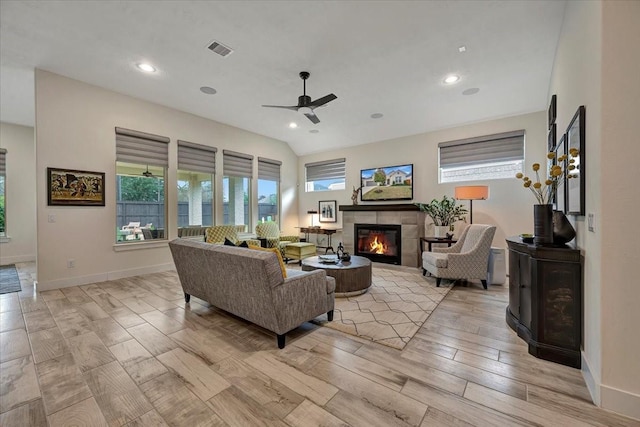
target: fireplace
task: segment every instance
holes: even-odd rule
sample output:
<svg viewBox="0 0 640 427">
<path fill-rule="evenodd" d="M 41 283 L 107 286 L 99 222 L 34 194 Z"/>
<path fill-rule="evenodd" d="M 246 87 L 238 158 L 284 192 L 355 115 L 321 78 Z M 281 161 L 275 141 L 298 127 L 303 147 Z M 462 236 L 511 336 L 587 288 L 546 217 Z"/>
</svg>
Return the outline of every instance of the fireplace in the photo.
<svg viewBox="0 0 640 427">
<path fill-rule="evenodd" d="M 401 225 L 367 224 L 354 224 L 355 235 L 354 237 L 355 255 L 363 256 L 369 258 L 372 262 L 377 262 L 401 265 Z"/>
</svg>

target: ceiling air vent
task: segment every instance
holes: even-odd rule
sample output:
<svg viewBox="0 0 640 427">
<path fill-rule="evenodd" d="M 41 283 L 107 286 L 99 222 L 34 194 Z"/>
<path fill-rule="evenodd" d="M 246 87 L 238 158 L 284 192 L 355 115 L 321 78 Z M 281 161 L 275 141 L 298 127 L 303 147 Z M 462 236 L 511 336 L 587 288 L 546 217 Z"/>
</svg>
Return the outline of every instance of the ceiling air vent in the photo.
<svg viewBox="0 0 640 427">
<path fill-rule="evenodd" d="M 229 55 L 234 52 L 233 51 L 232 49 L 216 41 L 213 41 L 208 47 L 210 50 L 224 57 L 225 57 Z"/>
</svg>

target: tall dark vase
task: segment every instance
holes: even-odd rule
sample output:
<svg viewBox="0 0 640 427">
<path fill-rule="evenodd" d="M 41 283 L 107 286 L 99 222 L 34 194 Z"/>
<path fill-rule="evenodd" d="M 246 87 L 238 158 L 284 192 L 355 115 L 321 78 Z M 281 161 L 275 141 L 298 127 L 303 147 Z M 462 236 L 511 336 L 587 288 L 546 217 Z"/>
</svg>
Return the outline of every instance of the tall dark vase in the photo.
<svg viewBox="0 0 640 427">
<path fill-rule="evenodd" d="M 553 212 L 553 241 L 555 245 L 563 245 L 567 243 L 575 238 L 576 234 L 575 230 L 563 212 L 555 210 Z"/>
<path fill-rule="evenodd" d="M 553 210 L 551 204 L 536 204 L 534 207 L 534 244 L 543 246 L 548 245 L 553 245 Z"/>
</svg>

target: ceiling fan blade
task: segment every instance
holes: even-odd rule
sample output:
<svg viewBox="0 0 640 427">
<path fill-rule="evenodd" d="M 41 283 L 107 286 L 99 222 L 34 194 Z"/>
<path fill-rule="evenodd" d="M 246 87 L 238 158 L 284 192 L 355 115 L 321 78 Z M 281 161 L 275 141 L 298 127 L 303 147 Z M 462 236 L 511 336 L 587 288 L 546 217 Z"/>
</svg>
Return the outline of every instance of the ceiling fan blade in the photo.
<svg viewBox="0 0 640 427">
<path fill-rule="evenodd" d="M 268 105 L 262 105 L 262 107 L 275 108 L 289 109 L 290 110 L 297 111 L 299 107 L 297 106 L 286 106 Z"/>
<path fill-rule="evenodd" d="M 321 106 L 333 100 L 337 99 L 337 96 L 333 94 L 330 94 L 318 99 L 317 99 L 313 101 L 309 104 L 309 107 L 314 108 Z"/>
<path fill-rule="evenodd" d="M 318 124 L 320 121 L 318 117 L 313 113 L 308 113 L 304 114 L 307 118 L 315 124 Z"/>
</svg>

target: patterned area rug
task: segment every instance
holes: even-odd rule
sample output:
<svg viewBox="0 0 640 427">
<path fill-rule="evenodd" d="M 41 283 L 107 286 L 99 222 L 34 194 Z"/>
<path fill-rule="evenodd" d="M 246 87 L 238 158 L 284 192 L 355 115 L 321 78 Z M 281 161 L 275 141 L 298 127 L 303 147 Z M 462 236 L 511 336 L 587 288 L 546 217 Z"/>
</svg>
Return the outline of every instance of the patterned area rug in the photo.
<svg viewBox="0 0 640 427">
<path fill-rule="evenodd" d="M 15 265 L 11 264 L 12 265 L 0 266 L 0 294 L 2 294 L 21 291 L 20 281 Z"/>
<path fill-rule="evenodd" d="M 440 287 L 436 287 L 435 278 L 423 276 L 418 269 L 384 268 L 374 265 L 372 272 L 372 285 L 365 294 L 346 298 L 336 298 L 335 303 L 334 318 L 333 322 L 319 321 L 321 325 L 398 349 L 403 349 L 409 341 L 451 289 L 453 282 L 444 280 Z"/>
</svg>

